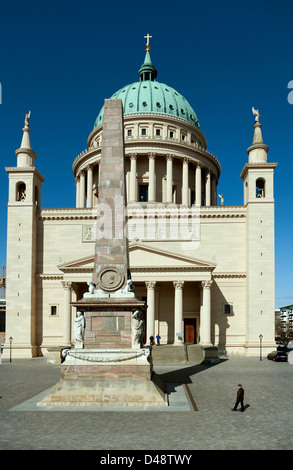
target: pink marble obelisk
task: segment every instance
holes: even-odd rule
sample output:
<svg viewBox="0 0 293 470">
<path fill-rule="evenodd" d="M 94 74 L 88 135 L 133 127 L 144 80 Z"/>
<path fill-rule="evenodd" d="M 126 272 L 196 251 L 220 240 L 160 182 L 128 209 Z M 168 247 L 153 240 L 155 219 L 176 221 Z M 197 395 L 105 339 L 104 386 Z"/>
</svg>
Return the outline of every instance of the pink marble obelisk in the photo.
<svg viewBox="0 0 293 470">
<path fill-rule="evenodd" d="M 122 105 L 121 100 L 107 99 L 104 105 L 103 134 L 101 153 L 101 160 L 99 168 L 99 202 L 97 208 L 97 221 L 95 233 L 95 256 L 93 277 L 93 281 L 97 288 L 112 293 L 125 288 L 126 282 L 130 278 L 128 248 L 128 240 L 125 233 L 126 223 L 126 195 L 125 172 L 124 137 L 124 127 Z"/>
</svg>

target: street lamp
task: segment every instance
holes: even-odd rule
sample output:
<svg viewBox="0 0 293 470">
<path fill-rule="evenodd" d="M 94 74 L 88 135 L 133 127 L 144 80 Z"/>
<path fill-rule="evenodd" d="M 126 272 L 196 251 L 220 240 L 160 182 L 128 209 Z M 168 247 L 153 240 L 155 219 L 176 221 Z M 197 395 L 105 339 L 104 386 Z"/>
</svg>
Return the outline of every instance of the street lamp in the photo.
<svg viewBox="0 0 293 470">
<path fill-rule="evenodd" d="M 13 339 L 10 335 L 9 339 L 10 345 L 10 362 L 12 362 L 12 341 Z"/>
<path fill-rule="evenodd" d="M 259 335 L 260 343 L 260 361 L 262 361 L 262 343 L 263 335 L 261 334 Z"/>
</svg>

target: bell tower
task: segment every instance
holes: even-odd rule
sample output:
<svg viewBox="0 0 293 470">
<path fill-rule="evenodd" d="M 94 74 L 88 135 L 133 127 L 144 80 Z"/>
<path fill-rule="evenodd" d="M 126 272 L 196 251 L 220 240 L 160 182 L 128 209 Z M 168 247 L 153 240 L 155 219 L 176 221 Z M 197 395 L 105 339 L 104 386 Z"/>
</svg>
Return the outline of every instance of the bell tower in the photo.
<svg viewBox="0 0 293 470">
<path fill-rule="evenodd" d="M 246 233 L 247 277 L 246 320 L 247 354 L 256 353 L 259 349 L 261 336 L 263 349 L 271 350 L 275 344 L 275 263 L 274 254 L 275 250 L 274 235 L 274 171 L 277 164 L 267 162 L 268 146 L 263 143 L 259 111 L 252 108 L 253 114 L 255 115 L 254 134 L 252 145 L 247 149 L 248 160 L 243 169 L 241 175 L 244 187 L 244 204 L 246 208 Z"/>
<path fill-rule="evenodd" d="M 17 351 L 17 357 L 27 356 L 29 351 L 32 357 L 37 356 L 36 322 L 36 268 L 37 246 L 37 214 L 40 207 L 41 185 L 44 179 L 35 166 L 36 153 L 31 149 L 29 122 L 30 112 L 25 117 L 21 147 L 15 151 L 17 158 L 17 167 L 6 167 L 9 178 L 8 220 L 7 237 L 7 253 L 6 328 L 6 335 L 13 338 L 13 349 Z"/>
</svg>

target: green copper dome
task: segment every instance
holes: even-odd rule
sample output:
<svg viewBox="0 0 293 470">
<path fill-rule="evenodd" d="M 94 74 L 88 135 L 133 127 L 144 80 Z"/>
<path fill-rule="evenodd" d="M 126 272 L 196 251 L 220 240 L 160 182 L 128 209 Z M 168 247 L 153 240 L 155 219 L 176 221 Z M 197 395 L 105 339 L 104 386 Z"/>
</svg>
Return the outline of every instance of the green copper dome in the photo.
<svg viewBox="0 0 293 470">
<path fill-rule="evenodd" d="M 147 47 L 144 64 L 140 67 L 139 72 L 140 81 L 127 85 L 116 92 L 110 97 L 113 99 L 122 99 L 124 117 L 125 116 L 140 114 L 150 114 L 171 116 L 181 119 L 198 128 L 200 128 L 199 122 L 193 109 L 185 98 L 173 88 L 163 83 L 156 81 L 157 72 L 151 61 L 149 49 Z M 102 107 L 95 122 L 94 128 L 102 124 L 104 112 L 104 107 Z"/>
</svg>

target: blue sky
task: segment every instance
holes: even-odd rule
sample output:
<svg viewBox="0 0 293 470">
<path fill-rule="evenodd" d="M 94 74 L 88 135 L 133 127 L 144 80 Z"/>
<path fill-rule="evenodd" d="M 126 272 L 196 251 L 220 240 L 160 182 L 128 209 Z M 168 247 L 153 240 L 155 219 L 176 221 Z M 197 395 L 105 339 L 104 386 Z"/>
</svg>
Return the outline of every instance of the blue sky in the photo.
<svg viewBox="0 0 293 470">
<path fill-rule="evenodd" d="M 1 4 L 0 21 L 0 80 L 2 87 L 2 102 L 0 109 L 1 166 L 0 175 L 0 265 L 6 265 L 6 230 L 8 179 L 5 167 L 16 166 L 15 150 L 20 146 L 25 113 L 32 111 L 30 122 L 32 147 L 37 153 L 36 166 L 45 178 L 42 190 L 42 207 L 75 207 L 75 187 L 72 171 L 73 160 L 87 145 L 87 140 L 103 102 L 124 85 L 138 80 L 137 72 L 143 62 L 145 53 L 145 34 L 151 34 L 151 58 L 158 71 L 157 80 L 169 85 L 185 96 L 197 114 L 203 132 L 207 138 L 208 148 L 220 160 L 222 171 L 218 193 L 224 193 L 225 205 L 243 205 L 243 191 L 240 173 L 247 160 L 246 150 L 252 144 L 254 119 L 251 110 L 252 106 L 260 110 L 264 142 L 269 146 L 268 161 L 278 162 L 275 177 L 276 223 L 276 307 L 293 304 L 293 295 L 291 274 L 293 256 L 291 246 L 293 222 L 291 215 L 292 205 L 291 177 L 293 170 L 293 145 L 292 141 L 293 105 L 288 102 L 288 82 L 293 79 L 293 40 L 292 25 L 293 5 L 289 0 L 273 1 L 183 1 L 111 2 L 88 0 L 54 1 L 13 0 Z"/>
</svg>

